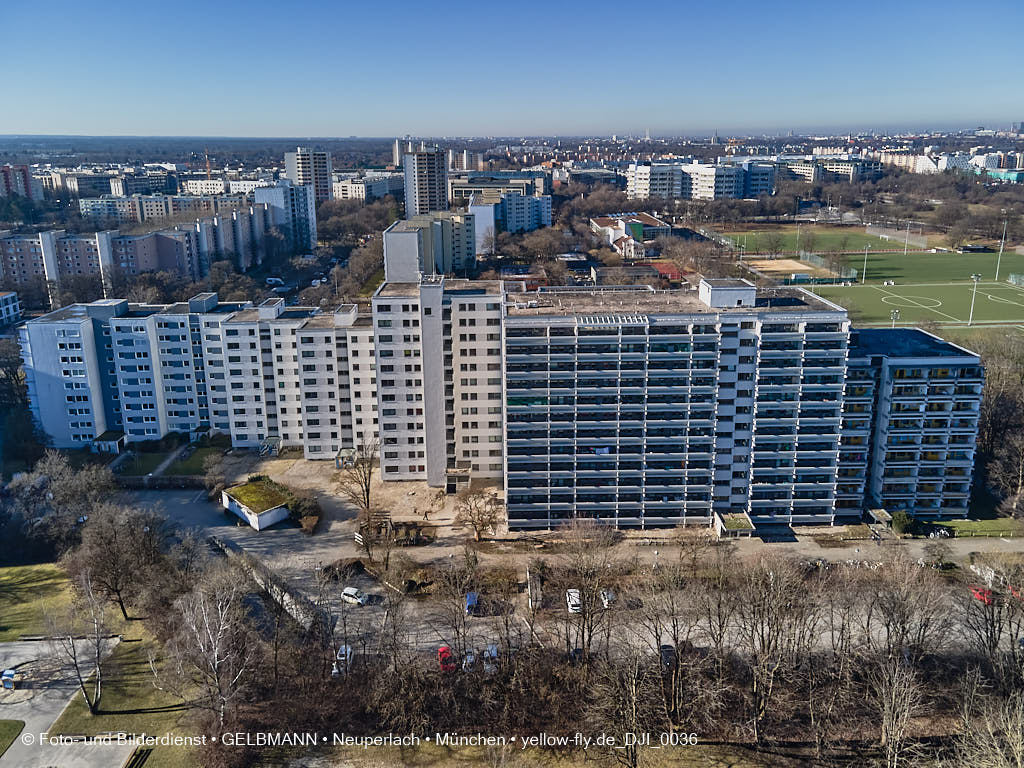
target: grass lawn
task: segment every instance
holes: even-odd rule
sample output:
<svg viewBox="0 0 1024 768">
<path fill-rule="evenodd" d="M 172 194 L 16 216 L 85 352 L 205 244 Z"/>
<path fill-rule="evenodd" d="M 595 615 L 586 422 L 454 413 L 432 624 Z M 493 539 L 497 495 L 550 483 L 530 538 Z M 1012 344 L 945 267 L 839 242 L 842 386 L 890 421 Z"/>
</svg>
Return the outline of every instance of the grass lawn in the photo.
<svg viewBox="0 0 1024 768">
<path fill-rule="evenodd" d="M 157 468 L 168 456 L 168 452 L 160 452 L 150 453 L 136 452 L 132 457 L 126 460 L 119 468 L 121 473 L 125 475 L 140 476 L 149 474 Z"/>
<path fill-rule="evenodd" d="M 155 640 L 140 628 L 130 623 L 125 625 L 126 641 L 119 644 L 103 664 L 104 681 L 99 713 L 91 716 L 80 695 L 76 696 L 49 730 L 50 734 L 76 734 L 93 735 L 108 732 L 160 735 L 167 733 L 186 735 L 192 732 L 185 721 L 186 710 L 178 699 L 155 688 L 148 660 L 149 651 L 156 650 Z M 178 748 L 155 747 L 145 767 L 182 768 L 192 764 L 188 749 Z"/>
<path fill-rule="evenodd" d="M 381 267 L 369 277 L 363 286 L 360 292 L 360 296 L 367 297 L 373 294 L 384 279 L 384 269 Z"/>
<path fill-rule="evenodd" d="M 19 720 L 0 720 L 0 757 L 4 754 L 9 747 L 19 735 L 24 727 L 25 723 Z"/>
<path fill-rule="evenodd" d="M 0 641 L 12 641 L 23 635 L 38 635 L 46 633 L 45 612 L 58 610 L 68 604 L 70 597 L 69 583 L 65 573 L 53 563 L 0 568 Z"/>
<path fill-rule="evenodd" d="M 204 473 L 203 468 L 203 463 L 208 456 L 218 456 L 222 454 L 224 449 L 212 447 L 201 447 L 196 449 L 192 455 L 186 459 L 177 461 L 171 464 L 164 472 L 165 475 L 201 475 Z"/>
<path fill-rule="evenodd" d="M 862 251 L 867 244 L 876 250 L 888 249 L 899 250 L 902 257 L 902 242 L 887 241 L 873 235 L 866 234 L 863 227 L 841 227 L 830 225 L 821 225 L 808 223 L 800 225 L 799 249 L 819 253 L 838 251 Z M 753 226 L 748 229 L 736 229 L 720 233 L 733 239 L 737 246 L 745 246 L 744 251 L 749 254 L 765 252 L 765 236 L 777 234 L 782 235 L 782 251 L 795 253 L 798 249 L 797 227 L 794 223 L 780 226 Z"/>
<path fill-rule="evenodd" d="M 288 501 L 287 497 L 263 481 L 255 481 L 227 489 L 229 494 L 257 514 L 284 504 Z"/>
<path fill-rule="evenodd" d="M 972 283 L 940 283 L 879 285 L 870 283 L 866 285 L 840 286 L 811 286 L 813 292 L 848 309 L 854 322 L 890 325 L 892 309 L 899 309 L 898 325 L 914 325 L 929 321 L 945 325 L 966 325 L 971 315 L 971 306 L 974 289 Z M 1005 283 L 979 282 L 974 307 L 973 321 L 975 325 L 1024 323 L 1024 289 Z"/>
<path fill-rule="evenodd" d="M 943 522 L 938 524 L 955 530 L 957 536 L 1019 536 L 1024 535 L 1024 526 L 1021 521 L 1010 518 L 993 518 L 976 520 L 955 520 Z"/>
</svg>

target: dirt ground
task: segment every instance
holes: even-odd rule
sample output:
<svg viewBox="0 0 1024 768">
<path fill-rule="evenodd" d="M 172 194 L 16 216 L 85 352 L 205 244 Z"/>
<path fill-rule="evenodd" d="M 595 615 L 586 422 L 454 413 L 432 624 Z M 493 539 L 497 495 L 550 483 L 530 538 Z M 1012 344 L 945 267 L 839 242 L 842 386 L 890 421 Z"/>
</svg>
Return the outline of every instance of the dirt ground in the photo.
<svg viewBox="0 0 1024 768">
<path fill-rule="evenodd" d="M 744 263 L 769 276 L 787 277 L 794 273 L 808 274 L 813 277 L 832 277 L 832 271 L 793 259 L 781 258 L 779 259 L 747 259 Z"/>
</svg>

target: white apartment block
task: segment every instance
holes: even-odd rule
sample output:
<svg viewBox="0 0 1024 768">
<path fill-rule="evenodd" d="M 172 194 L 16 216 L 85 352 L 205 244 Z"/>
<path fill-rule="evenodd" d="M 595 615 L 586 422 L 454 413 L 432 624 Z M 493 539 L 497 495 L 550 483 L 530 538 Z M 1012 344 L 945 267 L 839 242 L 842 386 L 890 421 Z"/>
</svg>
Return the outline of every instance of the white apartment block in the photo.
<svg viewBox="0 0 1024 768">
<path fill-rule="evenodd" d="M 317 151 L 304 147 L 298 147 L 296 152 L 285 152 L 285 176 L 297 186 L 311 186 L 314 192 L 315 206 L 332 198 L 332 165 L 330 153 L 325 151 Z"/>
<path fill-rule="evenodd" d="M 223 194 L 229 192 L 229 186 L 226 180 L 222 178 L 214 178 L 210 179 L 188 179 L 183 182 L 183 193 L 190 195 L 214 195 Z"/>
<path fill-rule="evenodd" d="M 476 227 L 474 214 L 449 211 L 436 211 L 395 222 L 383 233 L 385 276 L 386 281 L 406 283 L 418 281 L 421 275 L 465 275 L 472 271 L 476 263 Z"/>
<path fill-rule="evenodd" d="M 742 198 L 750 194 L 756 195 L 774 187 L 774 170 L 769 171 L 760 164 L 753 164 L 748 168 L 737 165 L 705 164 L 691 162 L 685 163 L 667 163 L 649 162 L 629 164 L 626 174 L 627 197 L 631 199 L 659 198 L 664 199 L 707 199 Z"/>
<path fill-rule="evenodd" d="M 491 191 L 472 195 L 469 200 L 468 211 L 473 216 L 476 230 L 476 249 L 477 253 L 490 252 L 495 235 L 500 232 L 522 233 L 551 226 L 552 218 L 551 195 L 523 195 L 516 191 Z"/>
<path fill-rule="evenodd" d="M 415 479 L 453 491 L 472 477 L 501 478 L 503 470 L 502 429 L 502 289 L 501 282 L 450 280 L 428 276 L 418 282 L 384 284 L 373 298 L 373 321 L 376 336 L 382 477 L 386 480 Z"/>
<path fill-rule="evenodd" d="M 504 482 L 511 528 L 544 529 L 581 516 L 623 526 L 709 525 L 718 513 L 744 511 L 757 526 L 846 522 L 877 506 L 935 518 L 966 515 L 984 376 L 977 355 L 921 331 L 874 329 L 851 333 L 846 310 L 798 288 L 760 293 L 745 280 L 703 280 L 698 290 L 660 291 L 645 287 L 557 288 L 526 292 L 514 284 L 424 276 L 380 286 L 366 314 L 347 304 L 330 313 L 273 299 L 260 305 L 219 303 L 211 293 L 175 305 L 147 306 L 116 299 L 73 305 L 24 323 L 19 330 L 33 415 L 56 447 L 113 450 L 174 431 L 191 435 L 225 432 L 237 447 L 297 446 L 308 459 L 327 459 L 367 441 L 378 440 L 383 480 L 416 480 L 452 492 L 475 478 Z"/>
<path fill-rule="evenodd" d="M 17 292 L 5 291 L 0 291 L 0 327 L 2 327 L 16 323 L 21 319 L 21 308 Z"/>
<path fill-rule="evenodd" d="M 404 176 L 400 174 L 387 174 L 341 179 L 333 182 L 333 199 L 369 201 L 392 195 L 402 196 L 404 188 Z"/>
</svg>

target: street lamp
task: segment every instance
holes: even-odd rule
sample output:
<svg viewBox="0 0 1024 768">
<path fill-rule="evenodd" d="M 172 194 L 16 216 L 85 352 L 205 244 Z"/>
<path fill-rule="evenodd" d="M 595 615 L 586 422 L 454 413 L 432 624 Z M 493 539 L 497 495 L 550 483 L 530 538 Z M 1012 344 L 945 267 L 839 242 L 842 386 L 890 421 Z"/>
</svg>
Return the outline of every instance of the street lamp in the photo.
<svg viewBox="0 0 1024 768">
<path fill-rule="evenodd" d="M 997 262 L 995 274 L 995 282 L 998 282 L 1000 268 L 1001 258 L 1003 254 L 1005 244 L 1007 224 L 1007 221 L 1004 217 L 1004 225 L 999 252 L 997 258 Z M 1005 209 L 1002 210 L 1005 214 Z"/>
<path fill-rule="evenodd" d="M 890 314 L 892 322 L 892 328 L 895 328 L 895 325 L 900 316 L 900 309 L 893 309 Z"/>
<path fill-rule="evenodd" d="M 864 261 L 862 273 L 862 284 L 864 284 L 866 280 L 866 273 L 868 256 L 868 252 L 870 248 L 870 244 L 866 244 L 864 254 Z"/>
<path fill-rule="evenodd" d="M 978 283 L 982 276 L 981 274 L 975 273 L 970 276 L 973 281 L 973 286 L 972 299 L 968 324 L 970 326 L 973 322 L 973 315 L 975 303 L 977 288 Z"/>
</svg>

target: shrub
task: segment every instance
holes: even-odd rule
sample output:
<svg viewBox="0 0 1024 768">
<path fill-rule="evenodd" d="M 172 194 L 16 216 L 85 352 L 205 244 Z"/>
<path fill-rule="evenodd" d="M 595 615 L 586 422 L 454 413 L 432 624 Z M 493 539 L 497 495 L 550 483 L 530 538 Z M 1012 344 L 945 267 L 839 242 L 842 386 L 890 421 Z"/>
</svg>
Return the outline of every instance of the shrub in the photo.
<svg viewBox="0 0 1024 768">
<path fill-rule="evenodd" d="M 901 534 L 907 532 L 911 527 L 914 521 L 906 511 L 901 509 L 902 510 L 897 510 L 892 513 L 892 527 L 895 532 Z"/>
</svg>

